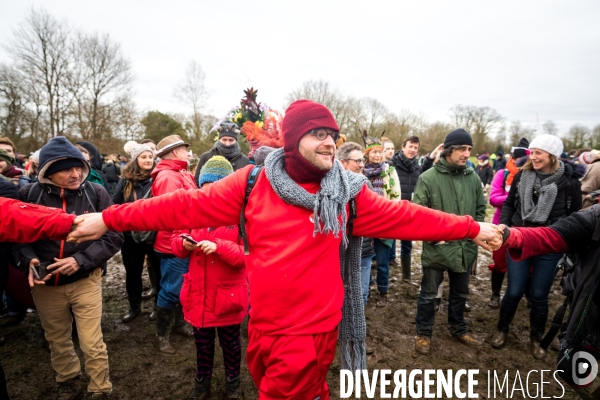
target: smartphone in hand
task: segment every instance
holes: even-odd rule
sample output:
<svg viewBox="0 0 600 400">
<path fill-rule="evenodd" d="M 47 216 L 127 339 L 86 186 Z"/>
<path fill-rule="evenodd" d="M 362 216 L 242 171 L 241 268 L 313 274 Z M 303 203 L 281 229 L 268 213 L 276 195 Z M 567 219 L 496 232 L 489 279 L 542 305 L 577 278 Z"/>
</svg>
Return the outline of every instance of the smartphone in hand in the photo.
<svg viewBox="0 0 600 400">
<path fill-rule="evenodd" d="M 37 280 L 42 280 L 48 275 L 47 266 L 51 264 L 52 263 L 46 262 L 29 267 L 32 269 L 34 276 Z"/>
<path fill-rule="evenodd" d="M 184 239 L 194 244 L 198 244 L 198 242 L 189 235 L 185 234 L 180 234 L 179 236 Z"/>
</svg>

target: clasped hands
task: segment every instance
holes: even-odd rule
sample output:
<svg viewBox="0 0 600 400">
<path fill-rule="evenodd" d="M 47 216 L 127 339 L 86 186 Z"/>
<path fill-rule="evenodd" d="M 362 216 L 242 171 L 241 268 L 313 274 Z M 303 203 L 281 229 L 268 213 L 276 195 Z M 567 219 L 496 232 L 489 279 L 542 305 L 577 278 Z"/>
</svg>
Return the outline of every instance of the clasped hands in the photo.
<svg viewBox="0 0 600 400">
<path fill-rule="evenodd" d="M 505 225 L 496 225 L 489 223 L 481 222 L 477 222 L 480 226 L 480 231 L 477 237 L 472 241 L 480 246 L 489 251 L 495 251 L 501 248 L 503 244 L 503 234 L 505 229 L 507 229 Z"/>
</svg>

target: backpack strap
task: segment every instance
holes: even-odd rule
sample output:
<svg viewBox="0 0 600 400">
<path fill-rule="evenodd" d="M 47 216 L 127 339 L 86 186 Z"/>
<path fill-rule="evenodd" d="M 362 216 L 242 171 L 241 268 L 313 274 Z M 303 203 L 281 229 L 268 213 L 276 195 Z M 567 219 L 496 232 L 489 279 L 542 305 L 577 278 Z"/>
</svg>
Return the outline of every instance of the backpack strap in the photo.
<svg viewBox="0 0 600 400">
<path fill-rule="evenodd" d="M 97 212 L 97 206 L 98 200 L 96 192 L 92 185 L 88 182 L 85 182 L 83 186 L 83 191 L 86 197 L 88 202 L 91 207 L 93 212 Z"/>
<path fill-rule="evenodd" d="M 31 187 L 28 193 L 27 200 L 28 203 L 39 204 L 43 193 L 43 186 L 40 182 L 35 182 Z"/>
<path fill-rule="evenodd" d="M 567 309 L 571 301 L 572 297 L 571 295 L 566 297 L 563 303 L 557 310 L 552 320 L 552 323 L 550 328 L 540 343 L 540 347 L 546 350 L 553 340 L 561 328 L 564 317 Z"/>
<path fill-rule="evenodd" d="M 246 229 L 245 211 L 248 201 L 250 195 L 252 190 L 255 185 L 261 169 L 262 169 L 262 166 L 255 166 L 248 175 L 246 187 L 245 191 L 245 195 L 240 216 L 240 234 L 243 240 L 244 244 L 244 254 L 249 256 L 249 248 Z"/>
<path fill-rule="evenodd" d="M 573 194 L 573 186 L 570 181 L 570 179 L 567 180 L 566 197 L 566 212 L 568 217 L 571 213 L 571 209 Z"/>
</svg>

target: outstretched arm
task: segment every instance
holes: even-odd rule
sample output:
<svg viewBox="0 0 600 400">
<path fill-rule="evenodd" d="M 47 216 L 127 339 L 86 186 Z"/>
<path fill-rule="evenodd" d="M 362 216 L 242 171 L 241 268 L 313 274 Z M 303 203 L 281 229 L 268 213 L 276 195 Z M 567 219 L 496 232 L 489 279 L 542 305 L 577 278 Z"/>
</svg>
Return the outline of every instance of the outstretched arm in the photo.
<svg viewBox="0 0 600 400">
<path fill-rule="evenodd" d="M 239 221 L 248 175 L 253 166 L 248 166 L 207 187 L 200 190 L 185 190 L 181 189 L 169 194 L 125 204 L 110 207 L 101 214 L 89 214 L 77 217 L 76 221 L 77 227 L 69 236 L 68 241 L 77 243 L 98 238 L 107 230 L 124 231 L 172 231 L 184 229 L 199 229 L 211 226 L 220 226 L 237 225 Z"/>
</svg>

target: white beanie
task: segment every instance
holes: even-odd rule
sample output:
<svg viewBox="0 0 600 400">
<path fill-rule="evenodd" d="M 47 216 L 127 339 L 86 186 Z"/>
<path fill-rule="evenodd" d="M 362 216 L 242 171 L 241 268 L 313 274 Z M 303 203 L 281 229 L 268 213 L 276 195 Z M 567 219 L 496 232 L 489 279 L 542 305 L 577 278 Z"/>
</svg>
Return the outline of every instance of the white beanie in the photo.
<svg viewBox="0 0 600 400">
<path fill-rule="evenodd" d="M 555 157 L 560 158 L 563 151 L 564 147 L 562 140 L 558 137 L 554 135 L 544 134 L 535 137 L 531 142 L 528 149 L 539 149 L 547 152 Z"/>
</svg>

